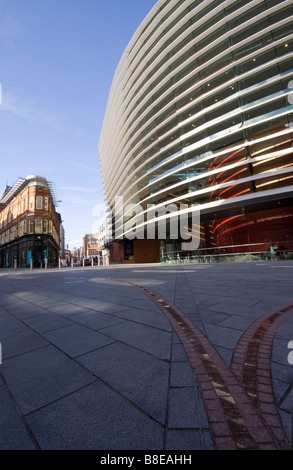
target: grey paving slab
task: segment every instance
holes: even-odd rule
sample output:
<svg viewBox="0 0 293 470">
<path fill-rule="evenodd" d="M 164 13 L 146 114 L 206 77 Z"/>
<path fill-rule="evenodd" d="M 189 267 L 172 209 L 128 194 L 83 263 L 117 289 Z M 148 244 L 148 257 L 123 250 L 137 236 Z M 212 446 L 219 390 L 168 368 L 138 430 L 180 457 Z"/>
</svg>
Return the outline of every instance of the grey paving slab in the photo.
<svg viewBox="0 0 293 470">
<path fill-rule="evenodd" d="M 81 307 L 85 307 L 102 313 L 106 313 L 111 314 L 119 312 L 129 308 L 127 305 L 115 304 L 117 303 L 106 301 L 101 301 L 93 299 L 89 300 L 79 301 L 78 304 Z"/>
<path fill-rule="evenodd" d="M 253 321 L 254 320 L 250 318 L 252 317 L 237 315 L 230 315 L 225 318 L 217 322 L 219 326 L 238 329 L 242 331 L 245 331 Z M 212 321 L 210 321 L 210 323 L 215 323 Z"/>
<path fill-rule="evenodd" d="M 259 316 L 260 315 L 269 311 L 276 308 L 280 307 L 280 305 L 284 305 L 286 302 L 285 300 L 282 300 L 281 304 L 280 303 L 279 299 L 269 300 L 271 301 L 266 300 L 266 296 L 264 294 L 264 300 L 260 300 L 258 299 L 256 303 L 253 306 L 255 310 L 259 312 Z"/>
<path fill-rule="evenodd" d="M 260 309 L 250 306 L 241 304 L 240 306 L 237 302 L 237 299 L 234 303 L 228 303 L 224 300 L 223 302 L 219 301 L 218 301 L 208 308 L 208 310 L 227 314 L 239 315 L 243 316 L 247 316 L 251 318 L 256 318 L 260 315 L 259 310 Z"/>
<path fill-rule="evenodd" d="M 282 407 L 280 410 L 280 417 L 282 421 L 282 424 L 286 433 L 287 434 L 289 443 L 292 443 L 293 441 L 292 422 L 292 408 L 290 413 L 282 410 Z"/>
<path fill-rule="evenodd" d="M 137 308 L 130 307 L 116 314 L 119 318 L 123 319 L 132 320 L 132 321 L 156 328 L 171 332 L 172 328 L 170 322 L 162 314 L 160 310 L 153 311 L 152 309 L 148 310 L 142 310 L 139 303 Z"/>
<path fill-rule="evenodd" d="M 233 350 L 243 333 L 241 329 L 236 329 L 237 325 L 233 328 L 224 327 L 219 325 L 205 324 L 205 330 L 207 335 L 209 339 L 213 345 L 220 346 Z"/>
<path fill-rule="evenodd" d="M 286 396 L 288 395 L 291 385 L 284 381 L 275 379 L 273 382 L 274 392 L 274 393 L 277 403 L 281 403 Z"/>
<path fill-rule="evenodd" d="M 75 303 L 63 302 L 59 302 L 59 303 L 53 306 L 48 307 L 47 310 L 53 313 L 55 313 L 59 315 L 68 316 L 72 315 L 75 313 L 79 313 L 83 311 L 85 311 L 84 310 L 83 306 L 79 306 L 74 304 Z"/>
<path fill-rule="evenodd" d="M 47 332 L 68 326 L 72 326 L 72 321 L 71 321 L 56 314 L 50 313 L 46 313 L 48 314 L 35 317 L 30 317 L 23 320 L 23 322 L 33 330 L 39 333 L 43 333 Z"/>
<path fill-rule="evenodd" d="M 181 342 L 179 343 L 173 343 L 172 348 L 172 360 L 178 362 L 178 361 L 182 362 L 186 362 L 188 359 L 185 351 L 181 343 Z"/>
<path fill-rule="evenodd" d="M 171 366 L 171 370 L 170 383 L 171 387 L 193 387 L 194 385 L 194 374 L 190 364 L 189 361 L 185 361 L 187 362 L 172 362 Z"/>
<path fill-rule="evenodd" d="M 25 424 L 13 403 L 6 389 L 7 388 L 0 384 L 0 450 L 35 450 L 35 446 L 27 431 Z"/>
<path fill-rule="evenodd" d="M 17 403 L 19 408 L 24 415 L 44 406 L 94 381 L 92 375 L 61 352 L 52 346 L 48 346 L 3 361 L 1 371 L 9 388 Z"/>
<path fill-rule="evenodd" d="M 293 317 L 289 317 L 280 327 L 278 330 L 276 337 L 276 339 L 280 338 L 288 341 L 292 340 L 293 332 Z"/>
<path fill-rule="evenodd" d="M 103 334 L 107 335 L 120 341 L 149 353 L 161 359 L 170 359 L 171 349 L 171 343 L 172 337 L 171 332 L 162 331 L 162 330 L 144 325 L 129 321 L 125 321 L 124 323 L 103 329 Z"/>
<path fill-rule="evenodd" d="M 22 302 L 22 305 L 17 307 L 18 308 L 11 308 L 7 307 L 7 309 L 12 315 L 20 320 L 24 320 L 26 319 L 45 315 L 48 311 L 39 306 L 35 306 L 34 304 L 26 302 Z"/>
<path fill-rule="evenodd" d="M 21 307 L 22 303 L 22 301 L 18 299 L 14 296 L 5 293 L 1 295 L 1 306 L 5 308 L 9 308 L 13 309 L 14 308 Z"/>
<path fill-rule="evenodd" d="M 288 384 L 288 385 L 292 384 L 293 380 L 293 367 L 287 362 L 286 364 L 282 364 L 278 362 L 272 361 L 271 363 L 271 367 L 273 378 L 275 378 Z"/>
<path fill-rule="evenodd" d="M 77 359 L 80 363 L 124 396 L 147 414 L 155 419 L 164 425 L 166 416 L 168 390 L 169 382 L 169 363 L 122 343 L 116 342 L 97 351 L 85 355 Z"/>
<path fill-rule="evenodd" d="M 200 307 L 199 310 L 199 314 L 201 319 L 204 323 L 217 324 L 221 323 L 224 319 L 228 319 L 232 316 L 228 313 L 220 312 L 214 311 L 216 310 L 211 310 Z"/>
<path fill-rule="evenodd" d="M 292 384 L 286 395 L 281 406 L 281 409 L 291 414 L 292 416 L 293 410 L 293 388 Z"/>
<path fill-rule="evenodd" d="M 115 392 L 100 382 L 96 382 L 75 392 L 28 416 L 27 421 L 42 450 L 108 450 L 154 450 L 163 448 L 164 429 L 121 397 Z"/>
<path fill-rule="evenodd" d="M 134 307 L 134 308 L 140 306 L 138 307 L 142 310 L 151 311 L 159 311 L 158 307 L 150 300 L 141 299 L 129 299 L 124 297 L 123 300 L 123 307 L 129 308 Z"/>
<path fill-rule="evenodd" d="M 97 331 L 101 330 L 104 328 L 118 324 L 124 321 L 123 317 L 105 314 L 100 312 L 94 311 L 86 309 L 82 313 L 74 314 L 66 317 L 73 322 L 79 323 Z"/>
<path fill-rule="evenodd" d="M 4 359 L 6 359 L 26 353 L 35 350 L 45 347 L 49 344 L 45 339 L 41 337 L 35 332 L 30 328 L 24 325 L 20 325 L 19 327 L 12 329 L 6 332 L 6 334 L 1 333 L 2 354 Z"/>
<path fill-rule="evenodd" d="M 113 342 L 115 340 L 98 332 L 92 330 L 82 325 L 75 324 L 50 331 L 43 334 L 46 339 L 63 351 L 71 357 L 76 357 L 102 347 Z"/>
<path fill-rule="evenodd" d="M 170 450 L 174 451 L 179 450 L 184 450 L 188 451 L 193 450 L 197 451 L 204 450 L 214 450 L 214 445 L 213 440 L 209 432 L 203 432 L 199 430 L 168 430 L 166 438 L 166 450 Z M 188 463 L 186 460 L 186 466 Z"/>
<path fill-rule="evenodd" d="M 215 297 L 208 295 L 201 294 L 195 296 L 195 301 L 198 308 L 204 308 L 202 309 L 208 308 L 216 304 L 218 300 L 216 296 Z"/>
<path fill-rule="evenodd" d="M 58 307 L 59 303 L 59 300 L 57 299 L 52 299 L 47 297 L 49 296 L 41 296 L 41 299 L 37 301 L 35 299 L 32 301 L 34 305 L 41 307 L 41 308 L 46 310 L 51 308 Z"/>
<path fill-rule="evenodd" d="M 1 336 L 2 340 L 4 338 L 6 333 L 10 331 L 18 328 L 22 326 L 21 322 L 19 322 L 19 320 L 15 318 L 5 310 L 6 311 L 1 312 L 0 315 L 0 326 Z"/>
<path fill-rule="evenodd" d="M 183 388 L 171 388 L 169 396 L 169 404 L 168 427 L 171 429 L 182 429 L 186 428 L 190 429 L 201 428 L 201 422 L 199 416 L 199 410 L 196 402 L 195 391 L 193 387 L 187 387 Z"/>
<path fill-rule="evenodd" d="M 230 366 L 233 356 L 233 349 L 230 349 L 224 346 L 214 345 L 214 346 L 216 350 L 227 365 Z"/>
<path fill-rule="evenodd" d="M 272 357 L 272 361 L 281 364 L 289 365 L 288 362 L 288 356 L 289 352 L 288 345 L 288 341 L 292 338 L 293 334 L 293 330 L 290 331 L 292 332 L 286 333 L 290 335 L 288 339 L 281 338 L 279 337 L 275 338 L 274 344 L 274 348 Z"/>
</svg>

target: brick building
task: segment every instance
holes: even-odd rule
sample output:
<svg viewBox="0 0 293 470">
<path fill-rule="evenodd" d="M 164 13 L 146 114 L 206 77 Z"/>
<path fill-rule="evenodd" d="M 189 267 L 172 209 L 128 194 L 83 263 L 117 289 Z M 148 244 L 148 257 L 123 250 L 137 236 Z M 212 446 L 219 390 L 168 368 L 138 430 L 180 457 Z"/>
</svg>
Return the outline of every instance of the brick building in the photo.
<svg viewBox="0 0 293 470">
<path fill-rule="evenodd" d="M 61 216 L 56 210 L 56 200 L 52 183 L 48 182 L 44 177 L 38 176 L 29 176 L 26 178 L 19 178 L 15 184 L 11 187 L 6 187 L 3 195 L 0 201 L 0 267 L 13 267 L 16 262 L 18 267 L 45 267 L 43 266 L 53 267 L 58 265 L 58 260 L 60 249 L 60 232 Z"/>
<path fill-rule="evenodd" d="M 99 237 L 95 234 L 86 234 L 83 238 L 83 257 L 87 258 L 89 259 L 94 258 L 96 261 L 100 253 L 98 238 Z"/>
</svg>

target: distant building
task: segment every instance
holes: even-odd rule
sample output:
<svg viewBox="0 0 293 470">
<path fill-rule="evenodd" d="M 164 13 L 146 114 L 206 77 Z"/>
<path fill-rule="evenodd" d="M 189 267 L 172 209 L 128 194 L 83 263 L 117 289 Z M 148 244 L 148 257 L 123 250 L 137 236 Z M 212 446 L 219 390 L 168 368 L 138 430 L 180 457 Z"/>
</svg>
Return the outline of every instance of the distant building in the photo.
<svg viewBox="0 0 293 470">
<path fill-rule="evenodd" d="M 66 256 L 65 255 L 65 231 L 63 226 L 61 223 L 60 228 L 60 258 L 64 260 Z"/>
<path fill-rule="evenodd" d="M 83 238 L 83 256 L 90 259 L 93 258 L 97 258 L 99 255 L 100 250 L 99 249 L 98 237 L 97 234 L 86 234 Z"/>
<path fill-rule="evenodd" d="M 64 258 L 62 260 L 62 264 L 66 266 L 66 265 L 69 266 L 71 262 L 72 256 L 71 250 L 65 249 L 64 252 Z"/>
<path fill-rule="evenodd" d="M 70 252 L 71 254 L 71 258 L 73 258 L 73 261 L 76 262 L 80 260 L 82 256 L 82 249 L 78 247 L 73 247 Z M 68 252 L 69 251 L 68 249 L 68 245 L 67 248 Z"/>
<path fill-rule="evenodd" d="M 56 210 L 56 201 L 53 184 L 47 181 L 46 178 L 39 176 L 29 176 L 26 178 L 19 178 L 13 186 L 9 187 L 7 186 L 0 201 L 0 267 L 13 267 L 16 262 L 18 267 L 45 267 L 43 266 L 53 267 L 58 265 L 58 259 L 60 252 L 60 234 L 61 216 Z"/>
</svg>

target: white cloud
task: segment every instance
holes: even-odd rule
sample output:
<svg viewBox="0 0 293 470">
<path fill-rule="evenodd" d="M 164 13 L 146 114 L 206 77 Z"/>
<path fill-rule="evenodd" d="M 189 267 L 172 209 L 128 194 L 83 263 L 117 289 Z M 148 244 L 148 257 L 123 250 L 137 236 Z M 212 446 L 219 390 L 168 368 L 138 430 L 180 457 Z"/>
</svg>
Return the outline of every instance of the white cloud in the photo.
<svg viewBox="0 0 293 470">
<path fill-rule="evenodd" d="M 97 163 L 97 167 L 93 167 L 88 165 L 73 161 L 69 163 L 70 164 L 78 167 L 88 172 L 93 173 L 98 173 L 99 175 L 100 171 L 98 165 L 98 160 Z"/>
<path fill-rule="evenodd" d="M 25 119 L 29 121 L 34 121 L 34 112 L 33 110 L 35 105 L 34 105 L 33 101 L 29 100 L 21 99 L 14 95 L 3 91 L 3 96 L 2 105 L 0 109 L 3 111 L 8 111 L 17 116 Z"/>
<path fill-rule="evenodd" d="M 59 189 L 71 191 L 73 191 L 85 193 L 96 193 L 98 192 L 98 188 L 83 187 L 67 186 L 60 186 L 60 188 Z"/>
<path fill-rule="evenodd" d="M 15 13 L 11 7 L 10 9 L 11 3 L 8 8 L 3 0 L 0 4 L 0 44 L 10 47 L 14 47 L 15 41 L 22 36 L 23 29 L 21 24 Z"/>
<path fill-rule="evenodd" d="M 92 202 L 83 198 L 76 197 L 72 196 L 73 197 L 67 197 L 61 198 L 65 201 L 64 202 L 74 205 L 79 205 L 83 206 L 90 207 L 92 206 Z"/>
<path fill-rule="evenodd" d="M 41 122 L 57 131 L 62 129 L 62 126 L 67 117 L 66 113 L 59 113 L 53 112 L 49 110 L 43 109 L 38 105 L 36 101 L 29 99 L 19 97 L 12 93 L 6 92 L 2 88 L 2 104 L 0 108 L 0 111 L 4 111 L 9 112 L 13 114 L 30 122 Z"/>
</svg>

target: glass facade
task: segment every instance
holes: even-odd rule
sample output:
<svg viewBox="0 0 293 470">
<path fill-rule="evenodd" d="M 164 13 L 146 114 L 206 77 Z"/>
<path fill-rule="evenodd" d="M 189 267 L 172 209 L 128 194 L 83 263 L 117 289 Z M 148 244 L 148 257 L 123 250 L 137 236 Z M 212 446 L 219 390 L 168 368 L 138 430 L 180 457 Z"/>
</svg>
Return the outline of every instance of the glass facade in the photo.
<svg viewBox="0 0 293 470">
<path fill-rule="evenodd" d="M 115 197 L 122 196 L 125 205 L 139 205 L 146 213 L 148 205 L 188 204 L 191 212 L 200 206 L 201 218 L 201 248 L 231 251 L 267 251 L 267 244 L 275 242 L 285 250 L 293 250 L 293 162 L 292 158 L 293 146 L 293 7 L 292 0 L 242 1 L 225 0 L 169 1 L 159 0 L 135 34 L 120 61 L 113 80 L 99 144 L 100 161 L 107 202 L 115 216 Z M 180 252 L 180 244 L 175 241 L 171 250 Z"/>
</svg>

